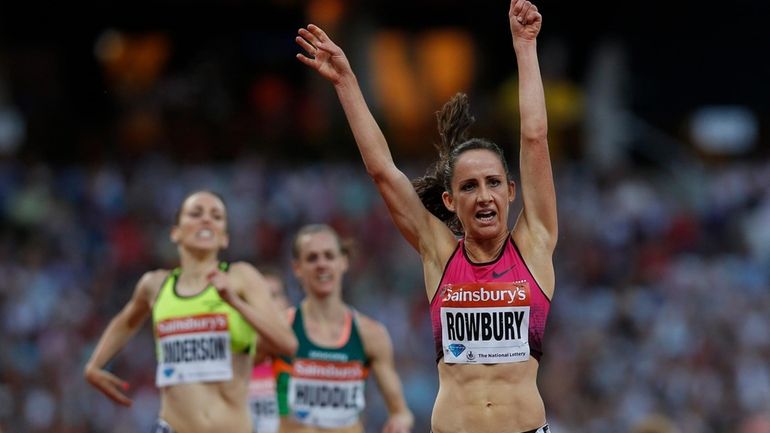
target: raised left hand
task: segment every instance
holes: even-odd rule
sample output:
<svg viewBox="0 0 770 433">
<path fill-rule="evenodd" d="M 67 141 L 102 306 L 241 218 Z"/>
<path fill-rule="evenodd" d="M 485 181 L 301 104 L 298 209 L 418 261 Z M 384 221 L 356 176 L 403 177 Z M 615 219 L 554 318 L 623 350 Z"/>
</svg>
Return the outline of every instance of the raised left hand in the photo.
<svg viewBox="0 0 770 433">
<path fill-rule="evenodd" d="M 511 31 L 514 42 L 521 41 L 534 41 L 539 33 L 542 22 L 542 17 L 536 6 L 527 0 L 512 0 L 510 5 L 509 14 L 509 19 Z"/>
</svg>

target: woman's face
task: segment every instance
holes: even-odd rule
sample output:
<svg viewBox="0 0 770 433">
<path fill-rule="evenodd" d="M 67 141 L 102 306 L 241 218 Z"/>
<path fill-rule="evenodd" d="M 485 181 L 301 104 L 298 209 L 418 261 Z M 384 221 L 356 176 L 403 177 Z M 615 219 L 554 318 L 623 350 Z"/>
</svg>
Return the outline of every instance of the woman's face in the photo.
<svg viewBox="0 0 770 433">
<path fill-rule="evenodd" d="M 515 197 L 515 191 L 513 182 L 509 182 L 502 163 L 497 154 L 489 150 L 483 149 L 474 149 L 463 152 L 458 158 L 455 165 L 451 186 L 452 193 L 443 193 L 444 203 L 449 210 L 455 212 L 463 227 L 466 236 L 483 239 L 491 238 L 509 230 L 507 222 L 509 205 Z"/>
<path fill-rule="evenodd" d="M 217 251 L 227 247 L 229 240 L 226 230 L 226 211 L 223 203 L 216 195 L 206 192 L 199 192 L 188 197 L 182 205 L 177 223 L 172 229 L 171 238 L 177 245 L 196 251 Z"/>
<path fill-rule="evenodd" d="M 295 275 L 300 281 L 307 294 L 320 297 L 325 297 L 337 293 L 341 293 L 343 275 L 348 270 L 348 259 L 342 252 L 336 236 L 328 231 L 320 231 L 318 232 L 304 234 L 297 239 L 298 258 L 293 261 L 293 268 Z"/>
</svg>

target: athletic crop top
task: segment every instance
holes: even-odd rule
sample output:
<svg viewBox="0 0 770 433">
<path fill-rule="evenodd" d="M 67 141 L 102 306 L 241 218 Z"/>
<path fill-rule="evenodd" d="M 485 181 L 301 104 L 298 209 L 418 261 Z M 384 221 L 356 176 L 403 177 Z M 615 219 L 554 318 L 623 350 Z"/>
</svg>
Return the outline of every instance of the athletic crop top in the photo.
<svg viewBox="0 0 770 433">
<path fill-rule="evenodd" d="M 297 337 L 299 345 L 294 358 L 280 357 L 275 364 L 278 375 L 277 390 L 280 416 L 288 416 L 305 425 L 322 429 L 337 429 L 351 425 L 358 421 L 359 417 L 365 406 L 364 387 L 369 367 L 357 326 L 353 310 L 348 311 L 346 338 L 336 347 L 319 346 L 310 341 L 306 333 L 301 308 L 297 307 L 293 320 L 292 327 Z"/>
<path fill-rule="evenodd" d="M 232 353 L 246 353 L 252 356 L 255 352 L 256 332 L 246 320 L 230 305 L 220 297 L 216 288 L 210 285 L 199 293 L 191 296 L 180 296 L 176 290 L 176 285 L 182 269 L 178 268 L 173 270 L 163 283 L 152 309 L 157 361 L 156 385 L 160 387 L 184 383 L 225 381 L 233 379 Z M 222 262 L 218 267 L 223 271 L 229 270 L 229 264 Z"/>
<path fill-rule="evenodd" d="M 491 364 L 527 361 L 531 355 L 539 361 L 542 351 L 542 340 L 550 306 L 550 302 L 533 277 L 510 236 L 499 257 L 490 262 L 477 264 L 470 261 L 465 252 L 463 238 L 459 242 L 445 268 L 441 281 L 430 305 L 430 312 L 433 330 L 437 362 L 443 357 L 445 363 L 468 363 Z"/>
</svg>

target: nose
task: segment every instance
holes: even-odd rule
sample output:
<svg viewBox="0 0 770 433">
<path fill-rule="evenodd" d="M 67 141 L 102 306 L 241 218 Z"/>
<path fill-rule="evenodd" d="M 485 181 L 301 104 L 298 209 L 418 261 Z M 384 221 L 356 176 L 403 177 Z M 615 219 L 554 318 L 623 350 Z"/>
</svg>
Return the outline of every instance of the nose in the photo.
<svg viewBox="0 0 770 433">
<path fill-rule="evenodd" d="M 489 188 L 485 186 L 480 186 L 478 189 L 477 202 L 482 203 L 486 203 L 490 201 L 491 201 L 491 194 Z"/>
</svg>

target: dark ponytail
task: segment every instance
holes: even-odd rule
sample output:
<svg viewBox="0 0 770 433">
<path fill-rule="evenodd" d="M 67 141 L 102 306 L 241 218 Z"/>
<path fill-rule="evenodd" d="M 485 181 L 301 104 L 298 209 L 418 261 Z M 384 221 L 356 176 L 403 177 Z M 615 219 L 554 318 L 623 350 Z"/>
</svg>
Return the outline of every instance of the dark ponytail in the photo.
<svg viewBox="0 0 770 433">
<path fill-rule="evenodd" d="M 448 210 L 443 202 L 442 196 L 444 191 L 451 191 L 451 175 L 454 168 L 454 158 L 450 158 L 456 148 L 467 140 L 467 130 L 474 123 L 475 119 L 471 114 L 467 95 L 463 93 L 457 93 L 436 114 L 441 142 L 434 145 L 438 149 L 439 159 L 428 168 L 425 175 L 412 181 L 414 187 L 424 206 L 435 216 L 444 222 L 456 235 L 462 235 L 463 229 L 455 213 Z"/>
<path fill-rule="evenodd" d="M 435 145 L 439 153 L 439 159 L 428 168 L 425 176 L 413 180 L 412 183 L 423 204 L 431 213 L 442 221 L 457 235 L 463 235 L 463 228 L 455 213 L 448 210 L 443 202 L 442 196 L 445 191 L 451 193 L 451 184 L 457 159 L 463 153 L 468 150 L 479 149 L 489 150 L 498 156 L 503 166 L 507 179 L 512 180 L 508 165 L 501 148 L 496 144 L 488 140 L 480 138 L 467 138 L 467 130 L 475 122 L 475 118 L 470 114 L 470 108 L 467 94 L 457 93 L 442 108 L 437 114 L 438 128 L 441 138 L 441 142 Z"/>
</svg>

